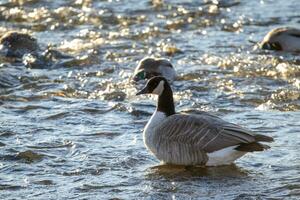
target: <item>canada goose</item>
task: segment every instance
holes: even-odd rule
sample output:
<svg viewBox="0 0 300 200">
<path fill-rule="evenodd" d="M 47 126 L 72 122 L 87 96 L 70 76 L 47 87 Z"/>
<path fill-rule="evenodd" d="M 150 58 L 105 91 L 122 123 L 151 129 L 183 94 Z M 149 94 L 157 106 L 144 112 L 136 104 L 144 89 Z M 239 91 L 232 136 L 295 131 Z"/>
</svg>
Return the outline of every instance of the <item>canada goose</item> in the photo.
<svg viewBox="0 0 300 200">
<path fill-rule="evenodd" d="M 10 57 L 15 57 L 22 58 L 23 55 L 29 53 L 35 52 L 39 50 L 39 47 L 36 39 L 29 35 L 30 34 L 15 32 L 8 32 L 1 37 L 0 42 L 1 48 L 1 52 L 5 54 L 5 56 Z"/>
<path fill-rule="evenodd" d="M 285 51 L 296 52 L 300 52 L 300 31 L 299 29 L 291 28 L 278 28 L 271 30 L 264 38 L 262 42 L 261 41 L 260 46 L 262 49 L 273 50 Z"/>
<path fill-rule="evenodd" d="M 162 76 L 166 78 L 170 82 L 174 81 L 176 74 L 175 70 L 171 63 L 168 60 L 164 59 L 159 59 L 147 57 L 140 61 L 134 72 L 133 77 L 133 81 L 137 81 L 145 79 L 149 79 L 155 76 Z"/>
<path fill-rule="evenodd" d="M 159 160 L 169 164 L 184 165 L 199 165 L 214 166 L 230 164 L 248 152 L 262 151 L 271 147 L 258 142 L 272 142 L 273 138 L 255 133 L 232 123 L 227 122 L 218 117 L 205 112 L 198 112 L 196 115 L 192 114 L 176 114 L 173 99 L 173 94 L 170 85 L 164 77 L 154 77 L 149 80 L 144 88 L 135 95 L 146 94 L 154 94 L 158 95 L 158 101 L 156 110 L 145 127 L 143 134 L 143 139 L 146 146 Z"/>
</svg>

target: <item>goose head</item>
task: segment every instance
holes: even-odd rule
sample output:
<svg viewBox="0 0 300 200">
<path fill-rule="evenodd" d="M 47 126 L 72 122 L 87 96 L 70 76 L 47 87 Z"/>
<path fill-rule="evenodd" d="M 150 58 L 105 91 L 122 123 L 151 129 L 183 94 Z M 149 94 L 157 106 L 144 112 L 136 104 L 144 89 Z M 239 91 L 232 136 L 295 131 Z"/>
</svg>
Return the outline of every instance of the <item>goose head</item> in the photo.
<svg viewBox="0 0 300 200">
<path fill-rule="evenodd" d="M 147 94 L 151 94 L 158 95 L 157 107 L 157 111 L 164 113 L 165 116 L 169 116 L 175 114 L 175 108 L 174 103 L 172 90 L 166 78 L 165 78 L 161 76 L 157 76 L 152 78 L 147 82 L 145 87 L 135 95 Z"/>
<path fill-rule="evenodd" d="M 1 53 L 8 57 L 22 57 L 23 55 L 27 53 L 31 53 L 37 51 L 39 48 L 37 41 L 37 40 L 28 34 L 24 33 L 14 32 L 8 32 L 1 37 L 0 42 L 0 47 Z"/>
<path fill-rule="evenodd" d="M 164 59 L 159 59 L 147 57 L 141 60 L 135 70 L 133 76 L 133 80 L 137 82 L 141 80 L 148 79 L 149 79 L 155 76 L 162 76 L 166 78 L 166 79 L 171 82 L 175 80 L 176 74 L 175 70 L 171 63 L 168 60 Z"/>
<path fill-rule="evenodd" d="M 170 87 L 167 80 L 163 77 L 161 76 L 157 76 L 152 78 L 146 83 L 146 86 L 135 95 L 148 94 L 154 94 L 159 96 L 162 95 L 165 89 Z"/>
<path fill-rule="evenodd" d="M 300 30 L 292 28 L 278 28 L 271 30 L 264 38 L 262 42 L 260 43 L 260 47 L 263 49 L 269 50 L 286 51 L 300 51 Z"/>
</svg>

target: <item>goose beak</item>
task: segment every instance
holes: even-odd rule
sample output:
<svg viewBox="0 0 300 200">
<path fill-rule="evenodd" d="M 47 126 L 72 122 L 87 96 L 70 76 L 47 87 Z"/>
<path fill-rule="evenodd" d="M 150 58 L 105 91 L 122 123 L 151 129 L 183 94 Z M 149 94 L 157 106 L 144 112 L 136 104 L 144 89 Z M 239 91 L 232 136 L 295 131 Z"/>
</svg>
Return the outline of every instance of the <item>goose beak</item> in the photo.
<svg viewBox="0 0 300 200">
<path fill-rule="evenodd" d="M 134 82 L 138 82 L 140 80 L 137 76 L 133 76 L 132 79 Z"/>
<path fill-rule="evenodd" d="M 143 88 L 143 89 L 136 93 L 136 95 L 147 94 L 148 93 L 148 89 L 147 86 Z"/>
<path fill-rule="evenodd" d="M 262 49 L 270 50 L 271 48 L 270 44 L 267 42 L 262 43 L 260 44 Z"/>
</svg>

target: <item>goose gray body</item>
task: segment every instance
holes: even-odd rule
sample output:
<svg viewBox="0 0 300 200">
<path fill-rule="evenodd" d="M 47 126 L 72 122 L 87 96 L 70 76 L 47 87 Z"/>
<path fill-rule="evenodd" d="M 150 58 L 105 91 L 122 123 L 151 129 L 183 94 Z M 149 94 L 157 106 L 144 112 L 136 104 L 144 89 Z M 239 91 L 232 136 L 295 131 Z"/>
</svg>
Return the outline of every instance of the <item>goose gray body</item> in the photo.
<svg viewBox="0 0 300 200">
<path fill-rule="evenodd" d="M 262 49 L 273 50 L 285 51 L 294 52 L 300 52 L 300 29 L 298 29 L 285 27 L 283 28 L 277 28 L 270 31 L 264 38 L 260 45 Z"/>
<path fill-rule="evenodd" d="M 173 106 L 168 107 L 169 104 L 173 102 L 171 89 L 165 79 L 161 77 L 154 77 L 148 81 L 147 85 L 139 94 L 151 93 L 159 95 L 157 108 L 145 127 L 143 134 L 144 143 L 149 150 L 161 161 L 165 163 L 181 165 L 202 165 L 213 166 L 230 164 L 248 152 L 258 151 L 262 151 L 269 148 L 268 146 L 259 142 L 270 142 L 274 140 L 267 136 L 256 134 L 249 130 L 232 123 L 227 122 L 216 116 L 205 112 L 199 112 L 196 114 L 186 114 L 182 113 L 176 114 Z M 153 80 L 160 83 L 152 84 Z"/>
<path fill-rule="evenodd" d="M 157 120 L 150 120 L 144 131 L 144 142 L 148 149 L 160 160 L 166 163 L 182 165 L 222 165 L 231 163 L 236 159 L 251 151 L 261 151 L 268 148 L 268 146 L 256 143 L 262 141 L 272 141 L 272 139 L 266 136 L 256 134 L 237 125 L 225 121 L 216 116 L 203 112 L 196 115 L 180 114 L 176 114 Z M 214 152 L 221 151 L 229 147 L 228 155 L 224 154 L 219 163 L 213 160 Z M 246 151 L 238 151 L 239 147 L 241 149 L 245 148 Z M 152 116 L 157 117 L 158 113 L 156 113 Z M 162 113 L 158 115 L 163 115 Z"/>
</svg>

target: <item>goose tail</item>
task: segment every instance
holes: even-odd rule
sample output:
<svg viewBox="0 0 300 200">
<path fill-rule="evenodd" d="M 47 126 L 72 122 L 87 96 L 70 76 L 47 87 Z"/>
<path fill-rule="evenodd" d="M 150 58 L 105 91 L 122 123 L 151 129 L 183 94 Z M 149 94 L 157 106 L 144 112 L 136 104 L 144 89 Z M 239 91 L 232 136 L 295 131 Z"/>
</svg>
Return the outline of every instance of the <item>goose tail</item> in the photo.
<svg viewBox="0 0 300 200">
<path fill-rule="evenodd" d="M 256 134 L 254 135 L 255 141 L 260 142 L 273 142 L 274 140 L 272 137 L 258 134 Z"/>
<path fill-rule="evenodd" d="M 235 150 L 246 152 L 262 151 L 266 150 L 270 148 L 270 146 L 256 142 L 251 142 L 253 143 L 248 143 L 242 144 L 235 148 Z"/>
</svg>

